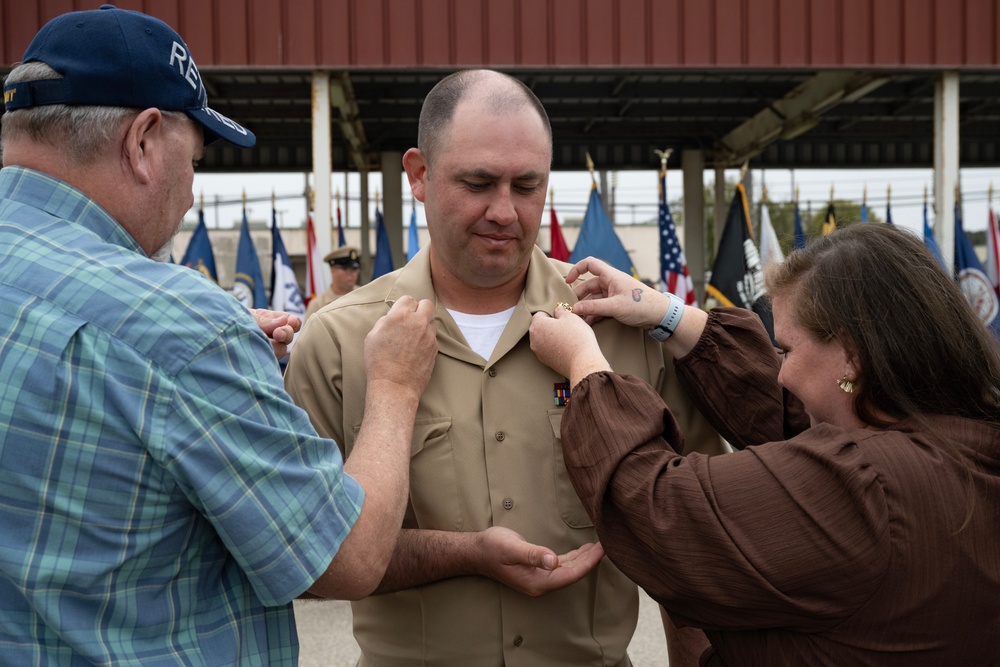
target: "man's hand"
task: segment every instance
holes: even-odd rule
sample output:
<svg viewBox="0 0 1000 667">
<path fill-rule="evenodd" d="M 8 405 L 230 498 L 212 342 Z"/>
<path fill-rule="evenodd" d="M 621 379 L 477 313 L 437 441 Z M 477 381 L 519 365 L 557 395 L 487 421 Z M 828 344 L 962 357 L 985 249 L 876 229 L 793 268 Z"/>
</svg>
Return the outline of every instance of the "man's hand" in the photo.
<svg viewBox="0 0 1000 667">
<path fill-rule="evenodd" d="M 260 328 L 269 338 L 276 358 L 281 359 L 288 353 L 288 345 L 292 342 L 295 333 L 301 329 L 302 321 L 298 316 L 286 312 L 263 309 L 250 309 L 251 314 Z"/>
<path fill-rule="evenodd" d="M 437 350 L 434 304 L 427 300 L 419 301 L 403 295 L 392 305 L 387 314 L 378 320 L 365 338 L 364 359 L 367 378 L 364 417 L 350 456 L 344 461 L 344 471 L 356 480 L 366 492 L 360 515 L 324 574 L 310 587 L 310 592 L 326 597 L 356 600 L 371 594 L 384 579 L 398 540 L 408 497 L 408 478 L 413 427 L 420 397 L 427 385 L 435 362 Z"/>
<path fill-rule="evenodd" d="M 480 533 L 480 546 L 483 568 L 482 574 L 499 582 L 526 596 L 537 597 L 570 585 L 580 580 L 595 568 L 604 556 L 604 551 L 599 543 L 587 543 L 565 554 L 557 555 L 551 550 L 541 546 L 528 543 L 517 532 L 501 527 L 491 527 Z"/>
<path fill-rule="evenodd" d="M 437 348 L 434 304 L 428 300 L 417 301 L 409 296 L 402 296 L 392 306 L 387 314 L 378 320 L 365 339 L 365 363 L 369 392 L 380 383 L 386 383 L 388 387 L 380 389 L 394 393 L 408 391 L 414 407 L 428 384 L 436 359 Z"/>
</svg>

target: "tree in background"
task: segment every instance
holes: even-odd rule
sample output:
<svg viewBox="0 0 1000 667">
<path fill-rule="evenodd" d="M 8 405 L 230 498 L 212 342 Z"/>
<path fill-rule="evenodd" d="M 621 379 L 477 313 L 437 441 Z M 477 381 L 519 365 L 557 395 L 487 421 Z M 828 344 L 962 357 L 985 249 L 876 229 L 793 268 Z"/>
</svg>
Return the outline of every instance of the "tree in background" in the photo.
<svg viewBox="0 0 1000 667">
<path fill-rule="evenodd" d="M 769 202 L 769 211 L 771 220 L 783 252 L 787 255 L 794 246 L 794 202 Z M 826 217 L 827 202 L 821 202 L 819 206 L 813 206 L 813 212 L 809 219 L 804 218 L 807 207 L 804 202 L 799 201 L 800 212 L 803 216 L 803 224 L 808 240 L 820 236 L 822 227 Z M 834 200 L 838 228 L 860 222 L 860 203 L 849 200 Z M 882 218 L 869 206 L 869 223 L 882 223 Z M 758 225 L 759 211 L 754 220 L 756 230 Z"/>
</svg>

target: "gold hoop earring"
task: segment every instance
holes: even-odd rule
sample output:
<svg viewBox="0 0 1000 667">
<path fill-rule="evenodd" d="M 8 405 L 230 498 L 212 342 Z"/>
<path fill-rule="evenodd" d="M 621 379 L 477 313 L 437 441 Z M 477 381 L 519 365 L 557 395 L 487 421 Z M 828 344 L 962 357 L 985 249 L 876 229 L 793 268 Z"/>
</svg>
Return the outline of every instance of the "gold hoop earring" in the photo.
<svg viewBox="0 0 1000 667">
<path fill-rule="evenodd" d="M 853 394 L 855 389 L 855 382 L 848 380 L 846 374 L 837 381 L 838 386 L 845 392 L 849 394 Z"/>
</svg>

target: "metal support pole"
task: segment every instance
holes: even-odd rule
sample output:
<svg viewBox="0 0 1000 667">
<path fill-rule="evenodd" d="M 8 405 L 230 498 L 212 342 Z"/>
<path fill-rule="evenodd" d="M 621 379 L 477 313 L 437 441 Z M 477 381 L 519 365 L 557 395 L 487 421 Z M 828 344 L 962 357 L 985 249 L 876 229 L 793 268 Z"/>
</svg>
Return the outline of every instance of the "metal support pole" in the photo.
<svg viewBox="0 0 1000 667">
<path fill-rule="evenodd" d="M 329 72 L 314 72 L 312 76 L 312 145 L 314 185 L 314 224 L 319 256 L 323 256 L 331 250 L 331 229 L 332 225 L 331 208 L 332 192 L 331 194 L 332 161 L 330 78 Z"/>
<path fill-rule="evenodd" d="M 706 251 L 704 188 L 703 174 L 705 162 L 703 152 L 698 149 L 686 149 L 682 152 L 683 194 L 684 250 L 693 284 L 699 303 L 704 303 L 704 293 L 707 272 Z"/>
<path fill-rule="evenodd" d="M 381 167 L 383 190 L 383 217 L 390 243 L 394 268 L 399 268 L 404 265 L 406 256 L 403 250 L 403 242 L 402 175 L 402 153 L 394 151 L 381 152 Z"/>
<path fill-rule="evenodd" d="M 935 82 L 934 111 L 934 186 L 935 226 L 934 233 L 949 275 L 954 272 L 954 217 L 955 193 L 959 178 L 959 76 L 957 72 L 945 72 L 938 75 Z"/>
<path fill-rule="evenodd" d="M 713 261 L 725 227 L 728 203 L 726 199 L 725 174 L 725 167 L 722 165 L 716 165 L 715 170 L 715 184 L 713 217 L 714 247 L 712 248 L 711 257 Z"/>
<path fill-rule="evenodd" d="M 370 220 L 368 178 L 368 169 L 363 169 L 359 172 L 360 182 L 360 201 L 361 223 L 360 235 L 361 243 L 361 268 L 360 283 L 364 284 L 370 281 L 373 264 L 371 251 L 370 232 L 371 227 Z"/>
</svg>

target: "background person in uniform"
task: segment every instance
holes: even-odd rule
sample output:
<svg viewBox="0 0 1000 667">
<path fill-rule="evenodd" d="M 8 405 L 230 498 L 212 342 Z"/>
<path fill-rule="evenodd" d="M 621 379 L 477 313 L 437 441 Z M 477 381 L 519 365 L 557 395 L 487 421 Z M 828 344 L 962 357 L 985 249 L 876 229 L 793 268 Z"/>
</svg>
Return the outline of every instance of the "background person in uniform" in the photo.
<svg viewBox="0 0 1000 667">
<path fill-rule="evenodd" d="M 335 443 L 317 436 L 306 415 L 284 393 L 275 354 L 292 333 L 288 317 L 256 312 L 261 329 L 243 306 L 196 271 L 151 259 L 170 242 L 192 202 L 193 169 L 207 142 L 222 138 L 244 148 L 254 145 L 254 134 L 208 107 L 196 66 L 180 36 L 157 18 L 109 7 L 59 16 L 43 27 L 5 83 L 0 180 L 0 599 L 0 664 L 293 665 L 298 651 L 291 600 L 307 591 L 322 596 L 357 598 L 369 593 L 383 576 L 406 505 L 408 450 L 416 405 L 434 362 L 433 304 L 402 297 L 367 338 L 364 353 L 371 393 L 354 456 L 345 466 Z"/>
<path fill-rule="evenodd" d="M 538 99 L 518 80 L 493 71 L 472 70 L 445 77 L 425 98 L 419 121 L 418 147 L 402 158 L 415 198 L 425 204 L 431 241 L 407 265 L 337 300 L 304 325 L 285 377 L 292 398 L 307 409 L 319 433 L 336 438 L 350 453 L 366 409 L 364 372 L 357 353 L 369 328 L 402 293 L 435 301 L 439 351 L 434 373 L 420 404 L 412 446 L 410 503 L 389 570 L 375 595 L 353 604 L 355 634 L 362 652 L 361 665 L 407 666 L 424 662 L 457 667 L 472 665 L 544 666 L 629 665 L 626 650 L 637 622 L 638 589 L 604 558 L 592 525 L 565 472 L 558 428 L 569 394 L 564 377 L 547 369 L 531 352 L 527 335 L 532 313 L 576 299 L 564 279 L 570 265 L 548 259 L 535 243 L 546 201 L 553 142 L 547 116 Z M 721 442 L 675 384 L 659 343 L 642 332 L 609 320 L 598 328 L 600 340 L 617 365 L 653 382 L 683 418 L 693 446 L 721 452 Z"/>
<path fill-rule="evenodd" d="M 342 246 L 331 251 L 323 258 L 331 267 L 331 286 L 321 294 L 313 298 L 307 306 L 305 317 L 307 318 L 324 306 L 356 288 L 360 266 L 358 249 L 353 246 Z"/>
<path fill-rule="evenodd" d="M 704 628 L 713 648 L 703 657 L 704 665 L 867 665 L 885 667 L 997 664 L 1000 633 L 1000 559 L 996 546 L 1000 525 L 1000 347 L 918 236 L 892 225 L 856 224 L 810 242 L 767 273 L 767 291 L 772 297 L 777 352 L 756 315 L 742 309 L 718 308 L 707 313 L 650 290 L 598 260 L 584 259 L 567 278 L 589 271 L 595 276 L 577 286 L 574 313 L 536 314 L 531 329 L 532 347 L 545 363 L 570 378 L 574 398 L 561 423 L 567 467 L 610 558 L 683 624 Z M 739 452 L 715 459 L 682 454 L 683 428 L 645 381 L 611 369 L 583 317 L 608 316 L 643 329 L 663 321 L 665 312 L 677 328 L 666 344 L 697 402 Z"/>
</svg>

